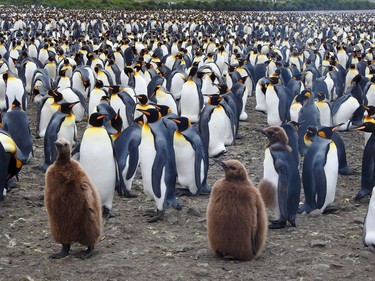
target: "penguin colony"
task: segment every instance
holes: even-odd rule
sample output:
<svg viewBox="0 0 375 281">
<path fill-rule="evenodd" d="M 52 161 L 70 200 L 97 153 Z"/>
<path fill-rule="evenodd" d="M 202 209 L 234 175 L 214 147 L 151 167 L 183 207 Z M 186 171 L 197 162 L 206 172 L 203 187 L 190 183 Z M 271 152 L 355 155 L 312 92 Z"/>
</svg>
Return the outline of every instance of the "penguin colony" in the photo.
<svg viewBox="0 0 375 281">
<path fill-rule="evenodd" d="M 41 16 L 38 9 L 31 9 L 25 17 L 17 17 L 18 10 L 13 8 L 0 16 L 0 107 L 2 111 L 0 138 L 0 200 L 14 184 L 14 179 L 33 154 L 27 105 L 32 102 L 38 104 L 36 137 L 45 139 L 45 162 L 40 164 L 43 171 L 55 162 L 56 154 L 53 143 L 62 136 L 69 140 L 74 158 L 79 160 L 100 195 L 103 216 L 109 218 L 115 191 L 122 196 L 132 197 L 132 182 L 139 165 L 141 169 L 144 192 L 154 200 L 156 209 L 147 213 L 150 223 L 162 219 L 167 206 L 182 209 L 176 195 L 194 195 L 209 194 L 210 188 L 206 181 L 210 158 L 219 157 L 241 137 L 239 129 L 248 118 L 246 103 L 251 97 L 257 101 L 254 110 L 264 113 L 269 128 L 258 128 L 269 139 L 265 150 L 263 179 L 260 184 L 260 191 L 267 206 L 274 210 L 275 220 L 270 220 L 269 228 L 284 228 L 288 223 L 296 227 L 297 213 L 325 210 L 334 201 L 338 174 L 346 175 L 353 173 L 346 160 L 345 145 L 337 132 L 355 129 L 368 133 L 364 149 L 360 188 L 354 199 L 359 200 L 371 194 L 375 182 L 373 161 L 375 122 L 373 118 L 375 102 L 375 25 L 363 15 L 349 14 L 345 25 L 336 24 L 328 14 L 287 14 L 281 23 L 277 13 L 250 13 L 182 12 L 180 18 L 172 11 L 158 11 L 145 18 L 142 13 L 110 12 L 103 14 L 72 13 L 61 10 L 48 10 L 47 19 Z M 77 139 L 77 122 L 88 123 L 82 139 Z M 373 211 L 370 207 L 366 220 L 366 231 L 370 231 Z M 106 168 L 105 176 L 98 177 L 99 167 Z M 303 188 L 305 202 L 299 205 L 300 193 Z M 374 242 L 364 236 L 366 246 Z M 257 249 L 252 256 L 258 256 Z"/>
</svg>

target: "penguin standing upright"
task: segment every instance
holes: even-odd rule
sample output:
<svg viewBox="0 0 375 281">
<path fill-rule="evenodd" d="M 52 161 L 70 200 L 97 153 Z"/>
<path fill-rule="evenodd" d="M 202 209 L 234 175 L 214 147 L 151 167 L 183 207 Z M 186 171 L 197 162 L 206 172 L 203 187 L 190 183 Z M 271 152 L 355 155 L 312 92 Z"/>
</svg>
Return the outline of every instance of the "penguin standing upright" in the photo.
<svg viewBox="0 0 375 281">
<path fill-rule="evenodd" d="M 225 173 L 225 177 L 216 181 L 213 187 L 207 207 L 207 233 L 209 246 L 219 257 L 230 257 L 241 260 L 250 260 L 258 257 L 262 252 L 265 245 L 267 233 L 267 216 L 264 204 L 259 192 L 253 185 L 249 179 L 245 168 L 238 160 L 229 160 L 224 162 L 219 162 Z"/>
<path fill-rule="evenodd" d="M 267 122 L 270 126 L 283 124 L 286 121 L 287 117 L 288 106 L 287 97 L 285 94 L 281 93 L 279 88 L 275 87 L 279 82 L 279 77 L 270 77 L 270 83 L 267 88 L 265 94 L 266 98 L 267 114 Z"/>
<path fill-rule="evenodd" d="M 337 148 L 333 140 L 331 140 L 331 133 L 338 128 L 335 126 L 325 132 L 327 138 L 323 138 L 318 135 L 315 137 L 313 143 L 308 149 L 304 157 L 302 175 L 302 181 L 304 189 L 305 198 L 305 202 L 299 206 L 299 214 L 304 212 L 309 213 L 318 208 L 322 214 L 326 207 L 334 202 L 335 197 L 337 180 L 339 167 Z"/>
<path fill-rule="evenodd" d="M 155 200 L 157 210 L 145 213 L 150 216 L 149 222 L 155 222 L 158 220 L 163 220 L 165 209 L 169 204 L 180 211 L 181 207 L 175 196 L 176 171 L 176 167 L 172 141 L 169 131 L 161 120 L 161 115 L 156 108 L 150 108 L 145 110 L 139 109 L 145 115 L 147 120 L 142 128 L 142 138 L 139 149 L 140 157 L 140 164 L 142 175 L 142 181 L 144 192 L 149 196 Z"/>
<path fill-rule="evenodd" d="M 198 69 L 196 66 L 193 66 L 190 71 L 188 80 L 184 83 L 181 90 L 181 94 L 179 102 L 179 109 L 180 115 L 188 118 L 192 123 L 196 123 L 199 119 L 199 115 L 203 107 L 203 96 L 200 88 L 193 78 L 196 74 Z"/>
<path fill-rule="evenodd" d="M 116 149 L 118 165 L 119 173 L 119 186 L 117 191 L 119 195 L 129 197 L 135 197 L 131 192 L 133 180 L 140 162 L 139 151 L 139 146 L 141 142 L 142 131 L 143 121 L 135 122 L 123 130 L 114 142 L 115 147 Z M 140 116 L 139 119 L 143 120 L 143 116 Z"/>
<path fill-rule="evenodd" d="M 225 143 L 225 137 L 227 134 L 227 130 L 232 131 L 230 118 L 226 113 L 223 107 L 220 103 L 222 97 L 217 94 L 210 96 L 208 102 L 202 110 L 198 125 L 199 131 L 202 136 L 203 143 L 208 152 L 209 157 L 217 157 L 226 152 Z"/>
<path fill-rule="evenodd" d="M 20 150 L 21 159 L 24 164 L 29 161 L 33 154 L 33 145 L 32 138 L 30 130 L 30 122 L 28 117 L 25 111 L 21 107 L 21 105 L 17 99 L 15 99 L 12 104 L 12 110 L 6 113 L 5 114 L 2 121 L 2 128 L 10 134 Z"/>
<path fill-rule="evenodd" d="M 89 127 L 84 131 L 80 145 L 79 152 L 79 161 L 100 194 L 103 210 L 103 217 L 108 218 L 112 207 L 114 193 L 118 175 L 115 152 L 112 140 L 103 125 L 103 120 L 105 115 L 98 113 L 92 113 L 89 118 Z"/>
<path fill-rule="evenodd" d="M 77 133 L 77 128 L 75 122 L 75 117 L 72 111 L 74 105 L 79 102 L 73 103 L 62 103 L 59 111 L 55 112 L 52 116 L 50 121 L 47 127 L 45 136 L 44 137 L 44 154 L 45 158 L 44 162 L 40 167 L 41 170 L 46 171 L 49 165 L 50 165 L 54 162 L 56 158 L 56 154 L 55 143 L 57 139 L 63 137 L 69 142 L 71 146 L 75 145 Z"/>
<path fill-rule="evenodd" d="M 263 178 L 259 184 L 259 190 L 265 203 L 268 208 L 273 209 L 276 219 L 271 221 L 269 227 L 271 229 L 277 229 L 286 227 L 287 221 L 294 227 L 296 226 L 296 216 L 298 209 L 300 196 L 301 184 L 298 168 L 298 164 L 296 161 L 291 148 L 288 144 L 288 138 L 284 129 L 279 126 L 272 126 L 260 131 L 268 138 L 269 142 L 266 147 L 264 162 L 264 173 Z"/>
<path fill-rule="evenodd" d="M 56 259 L 63 258 L 69 254 L 71 243 L 77 242 L 88 247 L 86 251 L 80 252 L 78 256 L 82 259 L 90 258 L 93 254 L 94 246 L 98 241 L 101 234 L 102 225 L 100 197 L 88 176 L 79 163 L 71 158 L 71 151 L 69 142 L 66 139 L 62 138 L 56 141 L 55 145 L 57 149 L 57 158 L 54 164 L 50 166 L 45 175 L 45 194 L 44 198 L 51 234 L 55 241 L 62 244 L 62 248 L 60 252 L 50 255 L 49 258 Z"/>
<path fill-rule="evenodd" d="M 175 154 L 177 174 L 177 181 L 183 186 L 183 190 L 177 190 L 177 195 L 182 195 L 187 192 L 190 195 L 199 195 L 203 193 L 210 193 L 210 188 L 207 183 L 207 174 L 209 166 L 208 159 L 208 152 L 203 144 L 201 137 L 197 129 L 191 126 L 189 118 L 183 117 L 175 117 L 177 118 L 170 117 L 170 119 L 176 123 L 178 128 L 174 133 L 173 144 Z"/>
<path fill-rule="evenodd" d="M 374 159 L 375 151 L 375 120 L 372 118 L 367 120 L 357 128 L 358 131 L 362 131 L 371 133 L 371 135 L 367 142 L 363 152 L 361 174 L 361 185 L 359 190 L 357 194 L 354 199 L 358 201 L 368 195 L 371 195 L 372 190 L 375 185 L 375 157 Z"/>
<path fill-rule="evenodd" d="M 2 196 L 6 195 L 6 191 L 10 189 L 11 185 L 12 185 L 13 177 L 18 175 L 23 165 L 20 157 L 19 150 L 15 142 L 12 138 L 6 131 L 0 130 L 0 154 L 1 158 L 0 165 L 0 202 L 4 197 Z"/>
</svg>

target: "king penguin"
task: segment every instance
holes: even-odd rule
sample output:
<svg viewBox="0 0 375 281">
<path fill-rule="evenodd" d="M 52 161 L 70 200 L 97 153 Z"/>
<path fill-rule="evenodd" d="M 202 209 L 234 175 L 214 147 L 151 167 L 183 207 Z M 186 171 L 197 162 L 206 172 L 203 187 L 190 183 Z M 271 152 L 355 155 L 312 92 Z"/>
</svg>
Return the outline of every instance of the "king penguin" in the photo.
<svg viewBox="0 0 375 281">
<path fill-rule="evenodd" d="M 279 126 L 272 126 L 260 131 L 267 137 L 269 142 L 266 146 L 264 161 L 264 169 L 263 178 L 259 184 L 259 189 L 263 199 L 268 208 L 273 209 L 276 220 L 270 220 L 269 229 L 276 229 L 285 228 L 288 220 L 292 227 L 296 227 L 296 216 L 298 209 L 300 196 L 301 184 L 297 162 L 288 143 L 289 141 L 285 130 Z"/>
<path fill-rule="evenodd" d="M 170 119 L 176 123 L 178 128 L 174 133 L 173 140 L 177 172 L 177 181 L 183 186 L 183 190 L 177 190 L 177 195 L 198 195 L 210 192 L 210 188 L 206 181 L 207 181 L 207 175 L 209 167 L 208 158 L 208 152 L 205 148 L 198 130 L 194 127 L 192 127 L 189 119 L 185 117 L 177 117 L 175 118 L 171 117 Z"/>
<path fill-rule="evenodd" d="M 163 219 L 166 206 L 171 205 L 179 211 L 181 207 L 175 196 L 176 168 L 173 146 L 169 131 L 161 120 L 161 115 L 156 108 L 150 108 L 145 110 L 139 109 L 145 116 L 147 120 L 142 128 L 142 137 L 139 149 L 140 151 L 140 164 L 142 175 L 142 181 L 144 192 L 154 200 L 156 204 L 156 212 L 153 210 L 145 214 L 150 216 L 149 222 L 155 222 Z"/>
<path fill-rule="evenodd" d="M 299 214 L 304 212 L 309 213 L 318 208 L 322 214 L 326 207 L 334 202 L 336 192 L 336 188 L 339 166 L 337 148 L 333 140 L 331 140 L 331 133 L 338 127 L 333 127 L 325 132 L 326 138 L 323 138 L 318 135 L 315 137 L 313 143 L 308 149 L 304 157 L 302 175 L 302 181 L 304 189 L 305 198 L 305 202 L 299 206 Z"/>
<path fill-rule="evenodd" d="M 57 150 L 57 158 L 54 164 L 50 166 L 45 175 L 45 181 L 46 183 L 44 200 L 48 218 L 51 234 L 55 241 L 62 244 L 62 248 L 60 252 L 50 255 L 49 258 L 56 259 L 63 258 L 69 254 L 71 243 L 77 242 L 83 245 L 87 246 L 87 250 L 80 252 L 77 256 L 83 259 L 90 258 L 93 254 L 94 246 L 98 241 L 100 237 L 102 229 L 101 206 L 99 194 L 86 173 L 79 163 L 71 158 L 71 151 L 69 142 L 65 138 L 60 138 L 55 143 Z"/>
<path fill-rule="evenodd" d="M 30 122 L 28 117 L 25 111 L 21 107 L 21 105 L 16 98 L 13 102 L 11 111 L 5 113 L 2 122 L 3 130 L 7 131 L 15 142 L 20 150 L 21 159 L 24 164 L 28 162 L 33 155 L 33 143 L 30 128 Z"/>
<path fill-rule="evenodd" d="M 103 210 L 103 217 L 107 219 L 110 215 L 110 212 L 112 208 L 114 193 L 117 181 L 117 161 L 113 143 L 111 137 L 103 126 L 103 120 L 105 115 L 98 113 L 92 113 L 89 118 L 89 127 L 84 131 L 80 145 L 79 152 L 79 161 L 84 169 L 88 173 L 89 177 L 100 194 Z"/>
<path fill-rule="evenodd" d="M 75 117 L 72 112 L 73 106 L 79 102 L 71 103 L 67 103 L 63 102 L 61 106 L 60 110 L 56 112 L 52 115 L 51 119 L 47 127 L 46 132 L 44 139 L 44 151 L 45 161 L 40 167 L 41 170 L 46 171 L 49 165 L 50 165 L 54 162 L 56 158 L 56 154 L 55 143 L 59 138 L 63 137 L 73 146 L 75 145 L 77 133 L 77 128 L 75 122 Z"/>
<path fill-rule="evenodd" d="M 375 249 L 375 200 L 375 196 L 374 187 L 372 190 L 371 198 L 368 207 L 367 213 L 364 220 L 363 227 L 363 231 L 362 240 L 365 247 L 369 247 L 373 252 Z"/>
<path fill-rule="evenodd" d="M 211 250 L 221 257 L 229 257 L 240 260 L 250 260 L 258 257 L 262 252 L 265 246 L 267 233 L 267 215 L 263 201 L 258 191 L 249 179 L 245 168 L 238 160 L 229 160 L 224 162 L 218 161 L 225 173 L 225 177 L 216 181 L 213 187 L 207 207 L 207 229 L 208 243 Z"/>
<path fill-rule="evenodd" d="M 375 151 L 375 120 L 372 118 L 367 120 L 357 128 L 358 131 L 362 131 L 371 133 L 371 135 L 367 142 L 363 152 L 361 174 L 361 185 L 359 190 L 357 194 L 354 199 L 358 201 L 368 195 L 371 195 L 372 190 L 375 185 L 375 157 L 374 159 Z"/>
</svg>

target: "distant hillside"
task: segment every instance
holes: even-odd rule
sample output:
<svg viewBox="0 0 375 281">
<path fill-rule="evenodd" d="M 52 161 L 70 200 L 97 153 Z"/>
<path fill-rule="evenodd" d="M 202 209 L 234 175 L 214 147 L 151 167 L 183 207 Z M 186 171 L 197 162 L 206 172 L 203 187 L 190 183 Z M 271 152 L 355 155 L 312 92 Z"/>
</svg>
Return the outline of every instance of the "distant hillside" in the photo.
<svg viewBox="0 0 375 281">
<path fill-rule="evenodd" d="M 11 0 L 3 0 L 1 4 L 10 5 L 41 5 L 45 7 L 53 7 L 73 9 L 117 9 L 136 10 L 145 9 L 149 10 L 156 9 L 194 9 L 207 10 L 256 11 L 263 10 L 268 11 L 272 10 L 279 11 L 321 10 L 364 10 L 375 9 L 375 0 L 332 0 L 328 1 L 324 0 L 268 0 L 264 1 L 246 0 L 230 1 L 232 0 L 212 0 L 208 1 L 198 0 L 186 0 L 182 1 L 170 0 L 159 1 L 147 0 L 74 0 L 18 0 L 16 3 Z"/>
</svg>

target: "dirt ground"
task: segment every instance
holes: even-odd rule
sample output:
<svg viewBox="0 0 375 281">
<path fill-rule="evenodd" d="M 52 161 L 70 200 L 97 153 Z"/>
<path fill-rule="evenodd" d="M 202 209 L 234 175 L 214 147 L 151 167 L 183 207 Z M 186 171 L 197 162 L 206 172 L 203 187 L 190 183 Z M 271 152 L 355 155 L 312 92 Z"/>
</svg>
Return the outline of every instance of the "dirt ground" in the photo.
<svg viewBox="0 0 375 281">
<path fill-rule="evenodd" d="M 54 243 L 49 232 L 45 207 L 43 203 L 44 185 L 44 174 L 38 169 L 43 157 L 43 140 L 35 139 L 35 157 L 21 171 L 17 185 L 0 205 L 0 280 L 178 280 L 336 280 L 375 280 L 375 270 L 373 266 L 374 254 L 362 246 L 362 223 L 367 210 L 368 198 L 359 203 L 353 201 L 353 197 L 359 188 L 363 147 L 363 136 L 357 132 L 340 133 L 346 144 L 348 162 L 355 172 L 352 176 L 339 176 L 335 203 L 336 207 L 332 213 L 321 215 L 299 215 L 297 219 L 297 227 L 269 231 L 265 250 L 259 259 L 249 262 L 242 262 L 222 260 L 216 257 L 208 248 L 205 216 L 208 196 L 178 198 L 183 206 L 181 211 L 168 209 L 164 220 L 150 225 L 143 215 L 146 210 L 152 208 L 154 203 L 143 193 L 139 175 L 134 181 L 134 191 L 139 197 L 130 199 L 115 197 L 112 211 L 113 217 L 106 221 L 102 238 L 95 248 L 95 255 L 87 260 L 80 260 L 72 255 L 60 260 L 50 260 L 47 256 L 61 249 L 59 244 Z M 240 132 L 243 137 L 235 146 L 228 147 L 228 151 L 221 159 L 238 159 L 245 165 L 253 182 L 257 184 L 263 175 L 263 155 L 266 138 L 253 130 L 257 128 L 266 127 L 266 116 L 254 111 L 256 97 L 250 97 L 248 105 L 249 121 L 240 123 Z M 209 184 L 213 185 L 214 181 L 223 176 L 221 169 L 210 160 Z M 83 246 L 72 244 L 72 253 L 82 250 Z M 35 116 L 36 105 L 31 103 L 29 111 L 30 115 Z M 35 136 L 35 119 L 32 119 L 32 131 Z M 85 124 L 80 125 L 81 134 Z"/>
</svg>

